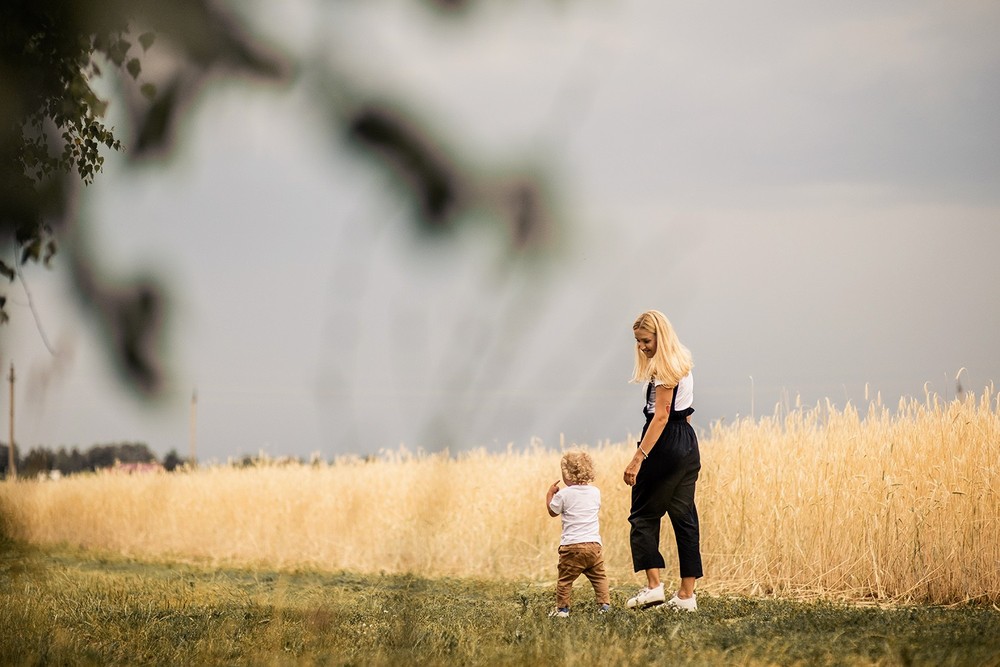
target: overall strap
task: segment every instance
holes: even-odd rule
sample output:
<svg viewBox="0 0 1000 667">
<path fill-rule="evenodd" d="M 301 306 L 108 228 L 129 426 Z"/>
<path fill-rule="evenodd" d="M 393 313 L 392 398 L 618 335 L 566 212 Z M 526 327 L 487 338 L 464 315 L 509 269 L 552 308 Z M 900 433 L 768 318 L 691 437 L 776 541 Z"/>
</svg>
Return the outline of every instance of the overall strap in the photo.
<svg viewBox="0 0 1000 667">
<path fill-rule="evenodd" d="M 645 402 L 642 411 L 648 423 L 652 416 L 652 411 L 650 411 L 649 406 L 651 400 L 653 396 L 654 388 L 653 380 L 647 383 Z"/>
<path fill-rule="evenodd" d="M 670 410 L 668 421 L 686 421 L 689 416 L 695 412 L 694 407 L 689 407 L 682 410 L 675 410 L 674 408 L 680 383 L 678 380 L 678 384 L 674 389 L 671 401 Z"/>
</svg>

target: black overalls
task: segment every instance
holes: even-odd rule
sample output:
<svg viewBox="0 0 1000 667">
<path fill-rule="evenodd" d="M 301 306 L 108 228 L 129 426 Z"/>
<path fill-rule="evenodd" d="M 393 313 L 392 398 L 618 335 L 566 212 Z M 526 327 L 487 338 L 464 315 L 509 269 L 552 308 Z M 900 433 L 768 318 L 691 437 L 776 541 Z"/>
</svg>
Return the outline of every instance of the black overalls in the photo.
<svg viewBox="0 0 1000 667">
<path fill-rule="evenodd" d="M 655 445 L 641 465 L 633 487 L 629 521 L 631 525 L 630 540 L 634 568 L 636 572 L 666 566 L 659 548 L 661 518 L 669 513 L 677 544 L 681 578 L 703 576 L 699 539 L 699 526 L 695 500 L 695 488 L 701 465 L 697 437 L 687 418 L 695 409 L 674 410 L 676 387 L 671 400 L 668 421 Z M 644 437 L 654 413 L 644 406 L 643 412 L 647 420 L 642 431 Z M 655 390 L 652 381 L 647 388 L 647 404 Z M 663 391 L 670 389 L 661 385 Z"/>
</svg>

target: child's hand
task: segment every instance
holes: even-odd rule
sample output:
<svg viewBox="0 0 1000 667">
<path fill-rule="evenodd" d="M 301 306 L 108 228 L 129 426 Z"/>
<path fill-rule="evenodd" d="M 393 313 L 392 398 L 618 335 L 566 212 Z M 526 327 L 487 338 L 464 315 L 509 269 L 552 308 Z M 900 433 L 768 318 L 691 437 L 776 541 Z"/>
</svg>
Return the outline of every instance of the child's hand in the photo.
<svg viewBox="0 0 1000 667">
<path fill-rule="evenodd" d="M 559 490 L 559 482 L 558 480 L 549 487 L 546 496 L 546 507 L 548 514 L 552 517 L 558 516 L 558 513 L 554 512 L 553 511 L 550 505 L 552 502 L 554 497 Z"/>
</svg>

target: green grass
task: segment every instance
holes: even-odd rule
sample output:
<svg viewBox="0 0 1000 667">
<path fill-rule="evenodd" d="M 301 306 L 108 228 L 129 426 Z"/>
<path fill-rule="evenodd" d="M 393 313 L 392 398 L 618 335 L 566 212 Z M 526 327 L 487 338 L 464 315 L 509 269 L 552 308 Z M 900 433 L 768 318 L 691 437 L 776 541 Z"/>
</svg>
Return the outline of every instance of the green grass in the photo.
<svg viewBox="0 0 1000 667">
<path fill-rule="evenodd" d="M 676 614 L 659 608 L 637 613 L 620 608 L 631 589 L 612 590 L 615 607 L 608 615 L 595 614 L 592 591 L 583 577 L 576 583 L 574 614 L 568 619 L 547 619 L 553 600 L 553 588 L 537 584 L 316 572 L 284 572 L 138 562 L 120 557 L 103 557 L 68 549 L 42 550 L 0 540 L 0 665 L 68 664 L 133 665 L 294 664 L 364 665 L 393 664 L 777 664 L 1000 665 L 1000 611 L 991 606 L 874 608 L 782 600 L 700 596 L 699 614 Z"/>
</svg>

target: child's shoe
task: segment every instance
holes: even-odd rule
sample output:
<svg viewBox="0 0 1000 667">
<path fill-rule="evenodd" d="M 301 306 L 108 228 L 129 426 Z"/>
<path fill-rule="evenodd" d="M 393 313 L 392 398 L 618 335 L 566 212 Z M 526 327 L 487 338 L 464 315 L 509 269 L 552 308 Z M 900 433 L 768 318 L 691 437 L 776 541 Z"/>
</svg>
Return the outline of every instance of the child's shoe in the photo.
<svg viewBox="0 0 1000 667">
<path fill-rule="evenodd" d="M 606 603 L 599 605 L 598 613 L 600 614 L 607 613 L 610 609 L 610 604 Z"/>
<path fill-rule="evenodd" d="M 644 588 L 637 593 L 634 597 L 628 599 L 626 603 L 626 608 L 643 608 L 663 604 L 665 600 L 663 585 L 662 583 L 654 588 Z"/>
<path fill-rule="evenodd" d="M 560 618 L 565 618 L 569 617 L 570 613 L 570 609 L 567 607 L 563 608 L 558 608 L 550 612 L 548 615 L 551 618 L 555 617 Z"/>
<path fill-rule="evenodd" d="M 675 593 L 672 598 L 666 603 L 668 607 L 674 610 L 690 612 L 694 612 L 698 609 L 695 595 L 693 593 L 690 598 L 684 599 L 679 598 Z"/>
</svg>

